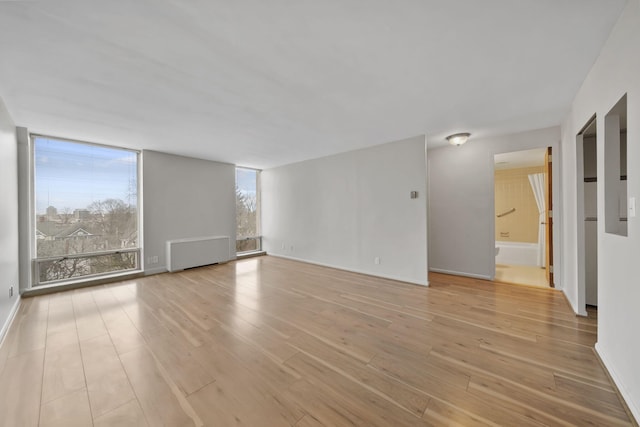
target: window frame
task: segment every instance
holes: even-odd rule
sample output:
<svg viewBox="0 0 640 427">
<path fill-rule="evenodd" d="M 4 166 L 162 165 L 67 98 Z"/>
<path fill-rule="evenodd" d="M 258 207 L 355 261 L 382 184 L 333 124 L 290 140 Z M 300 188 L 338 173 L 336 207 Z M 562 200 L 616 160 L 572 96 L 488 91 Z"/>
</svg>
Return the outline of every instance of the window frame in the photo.
<svg viewBox="0 0 640 427">
<path fill-rule="evenodd" d="M 238 184 L 237 173 L 238 169 L 254 171 L 256 174 L 256 235 L 245 237 L 241 239 L 236 234 L 236 255 L 250 255 L 256 253 L 260 253 L 264 251 L 263 246 L 263 237 L 261 231 L 261 176 L 262 170 L 255 168 L 241 166 L 235 165 L 235 188 L 238 188 Z M 248 241 L 250 240 L 256 240 L 257 249 L 255 249 L 244 251 L 237 251 L 237 245 L 239 241 Z M 236 214 L 236 231 L 237 229 L 237 212 Z"/>
<path fill-rule="evenodd" d="M 141 193 L 142 189 L 142 161 L 141 150 L 106 144 L 40 133 L 30 132 L 29 137 L 29 226 L 28 236 L 29 246 L 31 279 L 29 285 L 29 289 L 34 289 L 76 283 L 82 283 L 100 278 L 118 277 L 124 275 L 139 273 L 143 271 L 143 209 L 142 204 L 143 198 Z M 35 142 L 36 138 L 43 138 L 104 148 L 127 151 L 136 155 L 136 217 L 138 238 L 136 248 L 125 248 L 81 254 L 75 254 L 37 258 L 37 223 L 35 179 L 36 175 L 35 150 Z M 96 257 L 115 254 L 136 253 L 136 259 L 134 268 L 78 276 L 62 279 L 41 282 L 39 277 L 40 263 L 67 259 Z"/>
</svg>

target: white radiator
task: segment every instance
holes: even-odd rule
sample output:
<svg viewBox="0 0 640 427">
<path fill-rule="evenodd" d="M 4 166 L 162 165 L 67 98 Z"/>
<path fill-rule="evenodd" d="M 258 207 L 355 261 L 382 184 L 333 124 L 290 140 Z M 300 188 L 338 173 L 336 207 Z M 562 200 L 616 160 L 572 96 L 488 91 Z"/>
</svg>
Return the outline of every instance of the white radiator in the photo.
<svg viewBox="0 0 640 427">
<path fill-rule="evenodd" d="M 208 237 L 188 238 L 172 240 L 166 242 L 166 247 L 167 269 L 171 272 L 182 270 L 189 268 L 218 263 L 225 262 L 230 259 L 230 240 L 228 236 L 212 236 Z"/>
</svg>

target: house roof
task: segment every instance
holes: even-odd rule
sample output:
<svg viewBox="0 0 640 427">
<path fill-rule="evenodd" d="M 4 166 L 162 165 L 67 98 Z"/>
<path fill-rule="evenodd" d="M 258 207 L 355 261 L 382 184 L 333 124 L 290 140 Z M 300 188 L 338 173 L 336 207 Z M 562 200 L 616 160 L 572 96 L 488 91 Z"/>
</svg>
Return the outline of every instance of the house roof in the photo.
<svg viewBox="0 0 640 427">
<path fill-rule="evenodd" d="M 81 232 L 90 235 L 100 235 L 101 231 L 94 225 L 89 223 L 83 222 L 76 223 L 71 225 L 58 223 L 50 221 L 45 221 L 36 223 L 36 230 L 46 236 L 52 236 L 56 238 L 61 238 L 70 237 L 75 235 L 80 236 Z"/>
<path fill-rule="evenodd" d="M 61 233 L 59 233 L 57 237 L 61 237 L 82 236 L 92 235 L 94 234 L 86 230 L 86 228 L 81 225 L 78 225 L 78 226 L 63 230 Z"/>
<path fill-rule="evenodd" d="M 45 236 L 55 236 L 63 230 L 66 226 L 56 222 L 50 221 L 38 221 L 36 224 L 36 230 Z"/>
</svg>

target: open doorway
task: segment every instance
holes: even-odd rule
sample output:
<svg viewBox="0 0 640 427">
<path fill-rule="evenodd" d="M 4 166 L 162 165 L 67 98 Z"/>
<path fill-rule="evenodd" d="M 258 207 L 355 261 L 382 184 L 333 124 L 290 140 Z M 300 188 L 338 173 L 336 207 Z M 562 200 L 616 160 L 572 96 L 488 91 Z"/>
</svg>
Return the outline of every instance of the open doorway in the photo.
<svg viewBox="0 0 640 427">
<path fill-rule="evenodd" d="M 577 179 L 577 191 L 578 199 L 577 220 L 578 228 L 577 232 L 578 262 L 578 279 L 579 287 L 584 290 L 584 302 L 586 310 L 597 308 L 598 284 L 598 210 L 597 187 L 598 178 L 597 169 L 597 126 L 595 115 L 576 137 Z"/>
<path fill-rule="evenodd" d="M 495 280 L 501 282 L 543 287 L 553 286 L 552 253 L 551 195 L 552 180 L 551 173 L 551 148 L 536 149 L 498 154 L 494 156 L 495 234 L 495 245 L 496 263 Z"/>
</svg>

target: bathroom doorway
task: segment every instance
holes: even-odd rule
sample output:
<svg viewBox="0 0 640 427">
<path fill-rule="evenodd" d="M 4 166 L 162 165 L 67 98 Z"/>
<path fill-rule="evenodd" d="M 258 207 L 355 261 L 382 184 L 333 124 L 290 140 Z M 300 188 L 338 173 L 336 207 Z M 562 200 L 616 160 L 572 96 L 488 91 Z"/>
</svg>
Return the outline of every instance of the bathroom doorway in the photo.
<svg viewBox="0 0 640 427">
<path fill-rule="evenodd" d="M 580 288 L 584 290 L 584 303 L 588 312 L 590 307 L 596 308 L 598 303 L 598 212 L 597 183 L 598 179 L 597 168 L 597 128 L 596 117 L 593 116 L 576 138 L 577 180 L 577 191 L 578 199 L 577 222 L 579 224 L 577 236 L 578 260 L 578 283 Z"/>
<path fill-rule="evenodd" d="M 497 154 L 494 158 L 495 236 L 496 265 L 495 280 L 500 282 L 549 288 L 553 283 L 552 252 L 551 195 L 552 180 L 551 171 L 551 148 L 539 148 L 528 150 Z"/>
</svg>

